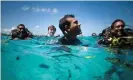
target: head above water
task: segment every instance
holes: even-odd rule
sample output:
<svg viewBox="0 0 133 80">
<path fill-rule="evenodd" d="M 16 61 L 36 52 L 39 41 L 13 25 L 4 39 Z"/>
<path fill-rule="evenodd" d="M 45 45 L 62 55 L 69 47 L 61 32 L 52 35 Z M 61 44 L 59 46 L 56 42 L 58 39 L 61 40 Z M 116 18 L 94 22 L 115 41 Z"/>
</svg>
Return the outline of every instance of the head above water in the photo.
<svg viewBox="0 0 133 80">
<path fill-rule="evenodd" d="M 17 30 L 20 32 L 24 32 L 25 30 L 25 25 L 24 24 L 20 24 L 17 26 Z"/>
<path fill-rule="evenodd" d="M 116 19 L 111 25 L 111 28 L 115 30 L 120 30 L 124 29 L 125 25 L 125 22 L 124 21 L 120 19 Z"/>
<path fill-rule="evenodd" d="M 96 33 L 92 33 L 92 36 L 97 36 L 97 34 Z"/>
<path fill-rule="evenodd" d="M 54 35 L 56 31 L 56 29 L 54 25 L 50 25 L 48 28 L 48 33 L 50 36 L 54 36 Z"/>
<path fill-rule="evenodd" d="M 122 36 L 124 32 L 125 22 L 124 21 L 120 19 L 116 19 L 111 25 L 112 33 L 115 33 L 117 37 L 118 36 Z"/>
<path fill-rule="evenodd" d="M 66 37 L 70 39 L 75 39 L 77 35 L 81 34 L 82 33 L 80 28 L 80 24 L 79 24 L 77 19 L 76 19 L 74 15 L 68 14 L 66 15 L 62 18 L 60 19 L 59 23 L 59 27 L 64 35 Z"/>
</svg>

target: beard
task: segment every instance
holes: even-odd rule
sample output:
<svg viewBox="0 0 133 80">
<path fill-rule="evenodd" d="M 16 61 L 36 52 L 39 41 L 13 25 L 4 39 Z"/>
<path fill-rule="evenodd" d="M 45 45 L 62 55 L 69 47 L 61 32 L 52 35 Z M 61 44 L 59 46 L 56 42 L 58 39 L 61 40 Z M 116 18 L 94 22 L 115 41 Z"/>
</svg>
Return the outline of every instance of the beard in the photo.
<svg viewBox="0 0 133 80">
<path fill-rule="evenodd" d="M 124 30 L 123 29 L 121 30 L 111 30 L 111 32 L 112 36 L 117 37 L 122 37 L 124 34 Z"/>
<path fill-rule="evenodd" d="M 124 33 L 124 30 L 118 30 L 117 29 L 116 34 L 118 37 L 122 37 Z"/>
<path fill-rule="evenodd" d="M 78 35 L 82 34 L 82 33 L 81 29 L 78 29 L 77 32 Z"/>
<path fill-rule="evenodd" d="M 117 34 L 118 36 L 122 36 L 122 32 L 120 31 L 118 31 Z"/>
<path fill-rule="evenodd" d="M 27 34 L 27 32 L 26 31 L 23 31 L 19 32 L 18 36 L 20 39 L 24 39 Z"/>
</svg>

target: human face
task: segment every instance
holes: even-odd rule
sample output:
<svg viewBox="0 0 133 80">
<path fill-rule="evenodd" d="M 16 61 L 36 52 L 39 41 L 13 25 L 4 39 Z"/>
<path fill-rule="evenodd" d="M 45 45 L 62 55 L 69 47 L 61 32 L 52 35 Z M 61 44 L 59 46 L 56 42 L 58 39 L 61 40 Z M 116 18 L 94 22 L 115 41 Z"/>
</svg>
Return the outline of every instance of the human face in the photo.
<svg viewBox="0 0 133 80">
<path fill-rule="evenodd" d="M 114 29 L 115 31 L 119 31 L 123 30 L 125 25 L 124 24 L 123 22 L 119 21 L 114 24 Z"/>
<path fill-rule="evenodd" d="M 20 32 L 23 32 L 25 28 L 23 27 L 25 26 L 19 26 L 18 29 Z"/>
<path fill-rule="evenodd" d="M 49 28 L 48 33 L 51 37 L 52 36 L 55 34 L 55 29 L 53 28 Z"/>
<path fill-rule="evenodd" d="M 121 36 L 123 33 L 124 26 L 125 26 L 123 22 L 119 21 L 115 23 L 114 26 L 114 30 L 117 34 L 117 36 Z"/>
<path fill-rule="evenodd" d="M 77 35 L 81 34 L 80 24 L 77 22 L 79 21 L 74 18 L 69 18 L 67 19 L 70 23 L 70 27 L 69 25 L 70 28 L 68 30 L 68 36 L 73 39 L 75 39 Z"/>
</svg>

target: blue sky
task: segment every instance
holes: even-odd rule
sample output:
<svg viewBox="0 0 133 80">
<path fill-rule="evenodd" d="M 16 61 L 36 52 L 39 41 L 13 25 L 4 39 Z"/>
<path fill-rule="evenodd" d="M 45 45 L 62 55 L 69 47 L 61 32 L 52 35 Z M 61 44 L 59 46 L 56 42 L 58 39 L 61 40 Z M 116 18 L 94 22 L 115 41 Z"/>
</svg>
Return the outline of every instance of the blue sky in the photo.
<svg viewBox="0 0 133 80">
<path fill-rule="evenodd" d="M 9 33 L 11 29 L 17 28 L 16 27 L 17 25 L 22 23 L 23 24 L 34 34 L 43 34 L 47 33 L 47 27 L 50 25 L 55 25 L 57 29 L 57 34 L 62 34 L 62 33 L 58 27 L 60 18 L 61 18 L 66 14 L 74 14 L 77 19 L 78 19 L 79 23 L 81 23 L 81 27 L 83 35 L 87 36 L 92 34 L 94 32 L 99 33 L 105 28 L 111 25 L 112 22 L 116 19 L 123 19 L 126 23 L 127 24 L 133 26 L 133 1 L 128 2 L 126 1 L 110 1 L 101 1 L 103 2 L 97 1 L 61 1 L 50 1 L 52 2 L 44 1 L 2 1 L 1 4 L 1 20 L 2 32 L 4 32 Z"/>
</svg>

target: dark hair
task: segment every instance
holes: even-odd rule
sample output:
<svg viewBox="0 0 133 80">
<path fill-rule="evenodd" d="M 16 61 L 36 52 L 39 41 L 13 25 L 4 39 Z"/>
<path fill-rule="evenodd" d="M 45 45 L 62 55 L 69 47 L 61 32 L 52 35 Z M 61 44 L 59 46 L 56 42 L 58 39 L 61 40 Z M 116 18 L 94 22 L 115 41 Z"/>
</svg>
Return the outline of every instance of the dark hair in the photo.
<svg viewBox="0 0 133 80">
<path fill-rule="evenodd" d="M 125 22 L 124 21 L 120 19 L 116 19 L 111 25 L 112 30 L 113 29 L 116 22 L 120 22 L 119 21 L 123 23 L 125 27 Z"/>
<path fill-rule="evenodd" d="M 25 29 L 25 25 L 24 24 L 20 24 L 16 27 L 19 28 L 19 26 L 23 26 Z"/>
<path fill-rule="evenodd" d="M 75 16 L 71 14 L 66 14 L 68 15 L 64 15 L 64 17 L 60 19 L 59 23 L 59 27 L 63 33 L 64 34 L 65 29 L 65 25 L 66 25 L 70 26 L 70 22 L 65 19 L 70 18 L 75 18 Z"/>
<path fill-rule="evenodd" d="M 54 25 L 50 25 L 48 28 L 48 31 L 51 27 L 52 28 L 56 31 L 56 29 Z"/>
<path fill-rule="evenodd" d="M 92 33 L 92 36 L 97 36 L 97 34 L 96 33 Z"/>
<path fill-rule="evenodd" d="M 106 29 L 104 29 L 101 34 L 103 37 L 106 31 Z"/>
</svg>

